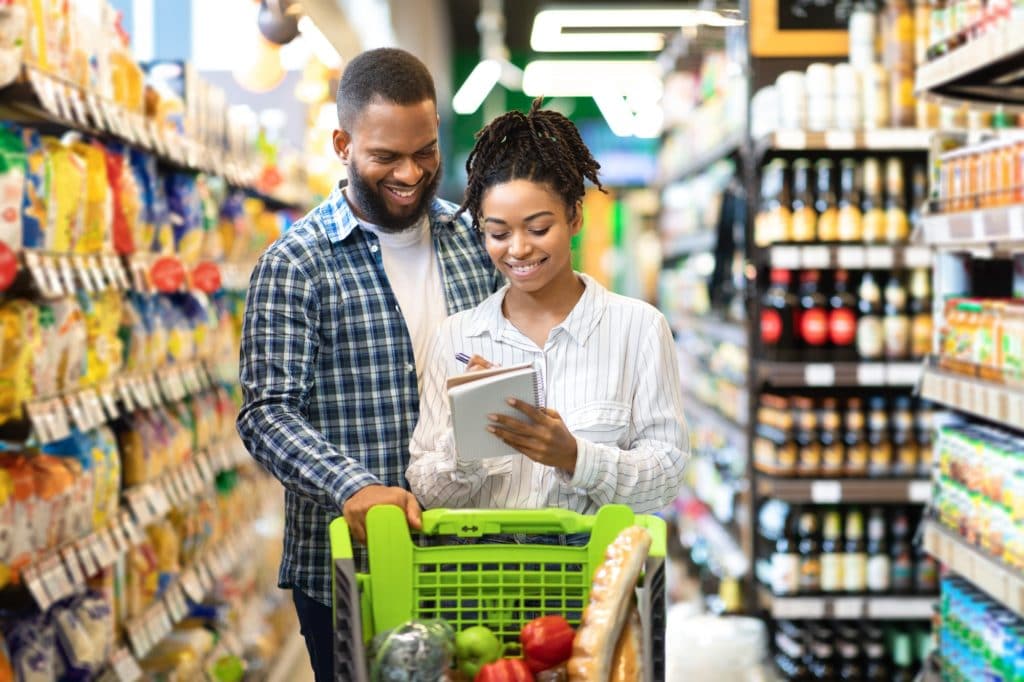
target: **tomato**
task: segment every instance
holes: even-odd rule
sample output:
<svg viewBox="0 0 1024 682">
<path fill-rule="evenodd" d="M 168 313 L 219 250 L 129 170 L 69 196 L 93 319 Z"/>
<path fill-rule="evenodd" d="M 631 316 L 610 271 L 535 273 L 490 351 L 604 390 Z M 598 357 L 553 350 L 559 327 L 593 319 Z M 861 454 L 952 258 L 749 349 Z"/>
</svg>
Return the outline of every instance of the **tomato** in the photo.
<svg viewBox="0 0 1024 682">
<path fill-rule="evenodd" d="M 536 673 L 556 667 L 568 660 L 571 656 L 575 633 L 571 626 L 562 616 L 550 615 L 537 618 L 526 624 L 521 631 L 520 636 L 524 658 L 530 670 Z"/>
<path fill-rule="evenodd" d="M 505 658 L 488 664 L 482 667 L 473 682 L 534 682 L 534 677 L 526 663 L 521 659 L 511 659 Z"/>
</svg>

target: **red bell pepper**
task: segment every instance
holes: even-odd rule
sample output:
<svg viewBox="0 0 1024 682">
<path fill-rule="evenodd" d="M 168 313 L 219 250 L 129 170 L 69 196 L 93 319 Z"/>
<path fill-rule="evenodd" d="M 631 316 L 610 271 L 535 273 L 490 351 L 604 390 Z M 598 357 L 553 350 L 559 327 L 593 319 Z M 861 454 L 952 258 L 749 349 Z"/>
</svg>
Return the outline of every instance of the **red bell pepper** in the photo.
<svg viewBox="0 0 1024 682">
<path fill-rule="evenodd" d="M 474 682 L 534 682 L 534 677 L 526 663 L 521 659 L 511 659 L 505 658 L 483 666 L 475 677 Z"/>
<path fill-rule="evenodd" d="M 526 624 L 521 631 L 520 638 L 524 658 L 530 670 L 536 673 L 559 666 L 571 657 L 575 632 L 565 618 L 557 615 L 550 615 L 537 618 Z"/>
</svg>

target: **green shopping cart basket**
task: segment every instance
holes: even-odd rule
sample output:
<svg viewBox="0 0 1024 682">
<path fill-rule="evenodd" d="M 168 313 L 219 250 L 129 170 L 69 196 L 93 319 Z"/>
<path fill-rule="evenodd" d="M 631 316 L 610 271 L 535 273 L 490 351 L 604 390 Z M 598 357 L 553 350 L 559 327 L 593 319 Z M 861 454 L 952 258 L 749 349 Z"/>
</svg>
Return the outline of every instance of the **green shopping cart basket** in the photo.
<svg viewBox="0 0 1024 682">
<path fill-rule="evenodd" d="M 637 595 L 644 636 L 645 682 L 664 682 L 665 585 L 664 566 L 667 527 L 661 518 L 635 514 L 626 506 L 609 504 L 592 517 L 561 509 L 527 510 L 430 510 L 423 513 L 422 532 L 411 533 L 402 509 L 392 506 L 373 507 L 366 516 L 370 573 L 356 574 L 348 525 L 339 517 L 330 526 L 335 634 L 335 678 L 347 682 L 365 682 L 368 678 L 365 645 L 374 634 L 391 629 L 413 618 L 448 620 L 456 632 L 474 625 L 486 625 L 515 652 L 521 626 L 540 615 L 563 615 L 576 627 L 588 600 L 592 577 L 608 546 L 624 528 L 640 524 L 650 532 L 653 540 Z M 586 545 L 544 544 L 488 544 L 487 536 L 523 534 L 557 542 L 560 536 L 590 534 Z"/>
</svg>

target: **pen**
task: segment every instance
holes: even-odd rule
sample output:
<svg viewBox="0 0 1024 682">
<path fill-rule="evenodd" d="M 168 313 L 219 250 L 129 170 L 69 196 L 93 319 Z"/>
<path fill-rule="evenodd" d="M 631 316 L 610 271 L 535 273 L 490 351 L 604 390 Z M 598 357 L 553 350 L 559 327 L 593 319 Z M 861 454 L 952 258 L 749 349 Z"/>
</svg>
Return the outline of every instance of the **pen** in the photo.
<svg viewBox="0 0 1024 682">
<path fill-rule="evenodd" d="M 463 364 L 468 364 L 471 358 L 470 356 L 461 352 L 455 353 L 455 359 L 459 362 Z"/>
</svg>

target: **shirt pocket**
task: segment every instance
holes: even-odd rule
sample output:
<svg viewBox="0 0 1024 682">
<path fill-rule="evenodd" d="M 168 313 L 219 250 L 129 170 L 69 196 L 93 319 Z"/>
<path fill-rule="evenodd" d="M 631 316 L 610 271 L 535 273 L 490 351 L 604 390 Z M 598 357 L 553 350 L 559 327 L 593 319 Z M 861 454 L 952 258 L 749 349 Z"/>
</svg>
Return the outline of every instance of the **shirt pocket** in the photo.
<svg viewBox="0 0 1024 682">
<path fill-rule="evenodd" d="M 588 441 L 599 444 L 623 446 L 627 436 L 631 413 L 628 405 L 615 401 L 593 401 L 572 411 L 565 417 L 566 425 L 574 435 Z"/>
<path fill-rule="evenodd" d="M 515 455 L 510 456 L 494 457 L 481 460 L 481 464 L 488 478 L 494 478 L 507 477 L 512 473 L 513 467 L 513 462 Z"/>
</svg>

